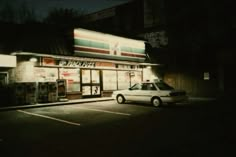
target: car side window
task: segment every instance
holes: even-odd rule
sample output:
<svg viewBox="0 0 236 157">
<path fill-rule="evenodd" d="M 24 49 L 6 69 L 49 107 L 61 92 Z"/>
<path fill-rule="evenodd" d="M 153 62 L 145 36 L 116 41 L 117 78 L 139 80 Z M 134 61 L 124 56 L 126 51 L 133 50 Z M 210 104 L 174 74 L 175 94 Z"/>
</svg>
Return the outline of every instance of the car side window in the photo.
<svg viewBox="0 0 236 157">
<path fill-rule="evenodd" d="M 153 83 L 149 83 L 151 84 L 148 84 L 148 90 L 156 90 L 156 88 Z"/>
<path fill-rule="evenodd" d="M 142 84 L 142 90 L 156 90 L 155 86 L 151 83 L 146 83 Z"/>
</svg>

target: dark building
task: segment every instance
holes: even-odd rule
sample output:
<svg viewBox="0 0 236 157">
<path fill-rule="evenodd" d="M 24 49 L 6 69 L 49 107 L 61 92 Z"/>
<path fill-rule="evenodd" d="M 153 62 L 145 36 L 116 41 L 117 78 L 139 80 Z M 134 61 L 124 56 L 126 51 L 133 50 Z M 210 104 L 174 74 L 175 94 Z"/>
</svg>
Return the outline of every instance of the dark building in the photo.
<svg viewBox="0 0 236 157">
<path fill-rule="evenodd" d="M 193 77 L 187 82 L 190 86 L 190 92 L 197 95 L 213 96 L 224 93 L 230 93 L 234 79 L 232 75 L 232 69 L 235 65 L 233 59 L 235 55 L 234 53 L 235 49 L 232 42 L 235 32 L 235 21 L 233 12 L 235 12 L 232 7 L 234 5 L 229 1 L 219 1 L 215 2 L 207 1 L 181 1 L 175 2 L 166 0 L 166 13 L 168 30 L 169 44 L 169 52 L 173 59 L 172 70 L 177 71 L 182 70 L 186 72 L 180 73 L 176 72 L 177 77 L 177 81 L 181 81 L 187 79 L 187 77 Z M 181 83 L 186 83 L 185 80 Z M 174 76 L 172 76 L 174 81 Z M 187 74 L 189 75 L 182 75 Z"/>
<path fill-rule="evenodd" d="M 143 12 L 141 11 L 143 6 L 141 2 L 142 1 L 133 1 L 132 3 L 128 3 L 114 7 L 105 9 L 97 12 L 86 15 L 85 16 L 81 18 L 82 24 L 83 22 L 82 27 L 86 27 L 88 29 L 92 30 L 96 30 L 113 34 L 125 35 L 126 36 L 131 36 L 139 32 L 143 29 Z"/>
<path fill-rule="evenodd" d="M 157 73 L 168 83 L 177 88 L 181 88 L 187 90 L 189 95 L 198 96 L 216 96 L 225 92 L 231 91 L 234 78 L 230 75 L 235 64 L 233 60 L 234 56 L 233 38 L 235 33 L 235 18 L 232 16 L 234 11 L 230 2 L 223 2 L 225 1 L 211 3 L 210 1 L 185 1 L 183 0 L 174 2 L 167 0 L 134 0 L 129 3 L 99 11 L 85 16 L 84 26 L 92 29 L 105 31 L 143 39 L 147 41 L 146 45 L 148 54 L 152 62 L 164 65 L 156 68 Z"/>
</svg>

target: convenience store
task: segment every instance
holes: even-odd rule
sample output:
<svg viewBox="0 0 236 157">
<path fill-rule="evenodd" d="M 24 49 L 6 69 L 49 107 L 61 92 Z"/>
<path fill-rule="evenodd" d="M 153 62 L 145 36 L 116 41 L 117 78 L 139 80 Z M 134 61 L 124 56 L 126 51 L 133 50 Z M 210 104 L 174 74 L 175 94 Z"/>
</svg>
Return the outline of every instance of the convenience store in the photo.
<svg viewBox="0 0 236 157">
<path fill-rule="evenodd" d="M 11 54 L 17 56 L 18 65 L 13 73 L 15 74 L 15 78 L 14 82 L 35 82 L 36 84 L 48 82 L 58 82 L 58 80 L 65 80 L 65 91 L 67 99 L 77 99 L 89 97 L 99 97 L 110 96 L 114 90 L 127 89 L 135 83 L 140 82 L 143 80 L 150 79 L 151 73 L 150 64 L 145 62 L 146 58 L 145 51 L 145 41 L 126 38 L 79 28 L 74 30 L 74 56 L 68 56 L 45 54 L 26 52 L 15 52 Z M 60 90 L 57 85 L 57 94 L 59 94 Z"/>
</svg>

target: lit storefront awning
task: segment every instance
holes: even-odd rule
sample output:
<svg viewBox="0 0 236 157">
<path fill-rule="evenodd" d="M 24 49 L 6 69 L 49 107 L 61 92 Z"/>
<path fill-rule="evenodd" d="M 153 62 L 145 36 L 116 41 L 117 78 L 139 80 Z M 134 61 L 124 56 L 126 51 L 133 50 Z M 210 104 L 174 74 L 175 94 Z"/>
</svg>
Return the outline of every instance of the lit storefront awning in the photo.
<svg viewBox="0 0 236 157">
<path fill-rule="evenodd" d="M 27 52 L 15 52 L 11 54 L 14 55 L 19 55 L 37 57 L 45 57 L 57 59 L 71 60 L 86 61 L 91 61 L 89 62 L 93 61 L 104 62 L 108 62 L 116 64 L 120 64 L 133 65 L 137 65 L 150 66 L 154 66 L 159 64 L 145 63 L 144 62 L 142 63 L 138 62 L 126 61 L 111 60 L 110 58 L 110 60 L 106 59 L 90 58 L 85 57 L 69 56 L 54 55 L 44 54 L 35 53 Z"/>
<path fill-rule="evenodd" d="M 13 67 L 11 68 L 16 67 L 16 56 L 8 55 L 0 55 L 0 67 L 11 67 L 9 68 Z"/>
</svg>

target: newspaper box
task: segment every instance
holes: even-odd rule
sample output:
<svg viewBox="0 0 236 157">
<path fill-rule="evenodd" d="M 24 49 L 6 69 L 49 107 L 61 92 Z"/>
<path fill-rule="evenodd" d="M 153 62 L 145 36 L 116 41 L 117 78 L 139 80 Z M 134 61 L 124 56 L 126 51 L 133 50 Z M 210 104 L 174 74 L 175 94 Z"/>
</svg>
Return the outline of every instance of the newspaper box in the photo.
<svg viewBox="0 0 236 157">
<path fill-rule="evenodd" d="M 31 105 L 36 104 L 36 82 L 27 82 L 29 83 L 25 83 L 25 104 L 29 104 Z"/>
<path fill-rule="evenodd" d="M 56 102 L 57 100 L 57 83 L 55 82 L 48 82 L 48 101 L 51 102 Z"/>
<path fill-rule="evenodd" d="M 14 83 L 13 87 L 14 89 L 14 100 L 15 98 L 14 104 L 17 105 L 21 105 L 25 104 L 26 100 L 25 102 L 25 83 Z"/>
<path fill-rule="evenodd" d="M 38 102 L 40 103 L 44 103 L 48 102 L 48 82 L 39 82 L 38 85 Z"/>
</svg>

